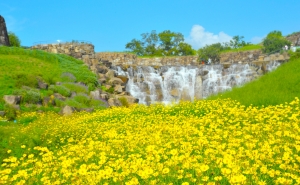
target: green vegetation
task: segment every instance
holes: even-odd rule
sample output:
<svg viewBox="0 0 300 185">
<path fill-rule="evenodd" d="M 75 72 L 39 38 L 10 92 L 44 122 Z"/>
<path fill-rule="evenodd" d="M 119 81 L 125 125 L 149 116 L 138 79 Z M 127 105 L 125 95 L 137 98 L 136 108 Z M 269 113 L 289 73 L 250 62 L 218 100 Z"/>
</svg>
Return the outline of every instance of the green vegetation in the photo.
<svg viewBox="0 0 300 185">
<path fill-rule="evenodd" d="M 141 34 L 142 38 L 142 40 L 132 39 L 131 42 L 127 43 L 125 47 L 127 48 L 125 49 L 130 49 L 130 52 L 132 52 L 139 56 L 180 56 L 195 55 L 196 51 L 192 49 L 191 45 L 188 44 L 184 42 L 184 38 L 182 34 L 181 33 L 171 32 L 170 30 L 166 30 L 158 34 L 157 34 L 155 30 L 154 30 L 150 33 L 145 33 Z"/>
<path fill-rule="evenodd" d="M 274 71 L 268 73 L 257 80 L 244 85 L 243 87 L 239 87 L 233 88 L 233 90 L 210 97 L 207 99 L 230 98 L 238 101 L 244 105 L 248 106 L 252 105 L 255 106 L 278 105 L 283 103 L 292 101 L 296 97 L 300 97 L 300 77 L 299 79 L 300 69 L 299 65 L 300 61 L 300 58 L 292 60 L 291 61 L 283 64 Z"/>
<path fill-rule="evenodd" d="M 20 38 L 19 40 L 18 35 L 17 37 L 14 33 L 10 31 L 9 33 L 8 31 L 9 43 L 10 41 L 10 46 L 19 47 L 20 47 L 21 43 Z"/>
<path fill-rule="evenodd" d="M 262 50 L 264 53 L 268 53 L 279 52 L 285 45 L 289 46 L 291 45 L 290 41 L 286 40 L 286 38 L 282 36 L 282 35 L 281 31 L 271 31 L 263 41 L 263 46 L 264 46 Z"/>
<path fill-rule="evenodd" d="M 257 44 L 249 44 L 251 45 L 247 45 L 240 48 L 232 49 L 222 50 L 221 53 L 234 52 L 250 51 L 251 50 L 261 50 L 263 46 L 259 44 L 255 45 Z"/>
<path fill-rule="evenodd" d="M 22 99 L 20 107 L 21 111 L 43 110 L 58 111 L 60 107 L 68 103 L 61 103 L 60 100 L 50 100 L 52 103 L 43 102 L 44 107 L 37 106 L 36 104 L 42 104 L 43 99 L 49 97 L 55 93 L 58 93 L 66 97 L 70 97 L 72 92 L 79 93 L 84 93 L 88 94 L 88 92 L 95 89 L 98 85 L 96 75 L 91 72 L 83 62 L 72 57 L 61 54 L 54 54 L 36 50 L 28 50 L 17 47 L 8 47 L 2 46 L 0 49 L 0 66 L 1 70 L 0 77 L 0 109 L 10 113 L 5 116 L 10 119 L 16 116 L 14 112 L 10 112 L 11 108 L 4 105 L 3 96 L 12 94 L 17 95 L 21 95 Z M 38 89 L 38 81 L 48 83 L 50 87 L 46 90 Z M 86 101 L 80 101 L 83 107 L 87 107 L 90 103 Z M 97 104 L 97 107 L 101 106 L 102 101 Z M 56 85 L 57 81 L 62 85 Z M 96 105 L 94 102 L 93 106 Z"/>
<path fill-rule="evenodd" d="M 223 52 L 228 52 L 232 51 L 235 52 L 245 50 L 252 50 L 252 48 L 257 48 L 252 45 L 253 44 L 247 43 L 242 39 L 245 37 L 241 36 L 234 36 L 231 41 L 221 44 L 222 43 L 217 43 L 209 45 L 204 46 L 206 47 L 200 48 L 197 52 L 199 57 L 198 59 L 201 63 L 201 61 L 205 61 L 207 62 L 210 58 L 212 61 L 212 63 L 218 63 L 220 58 L 220 53 Z"/>
</svg>

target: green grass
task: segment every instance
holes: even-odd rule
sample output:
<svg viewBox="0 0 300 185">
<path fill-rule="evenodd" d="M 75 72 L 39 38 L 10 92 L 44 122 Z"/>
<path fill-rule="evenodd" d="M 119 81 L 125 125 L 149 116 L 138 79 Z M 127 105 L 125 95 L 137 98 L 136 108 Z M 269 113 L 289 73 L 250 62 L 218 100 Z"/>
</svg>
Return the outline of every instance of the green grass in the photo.
<svg viewBox="0 0 300 185">
<path fill-rule="evenodd" d="M 53 84 L 58 81 L 63 81 L 63 78 L 60 76 L 64 73 L 71 73 L 75 76 L 78 81 L 88 84 L 95 85 L 97 84 L 97 80 L 95 75 L 84 65 L 82 61 L 73 58 L 65 55 L 48 53 L 43 51 L 35 50 L 28 50 L 20 48 L 12 47 L 6 47 L 2 46 L 0 49 L 0 67 L 1 71 L 0 76 L 0 97 L 6 94 L 11 94 L 14 90 L 19 88 L 23 85 L 34 87 L 38 86 L 37 85 L 37 78 L 41 78 L 49 84 Z"/>
<path fill-rule="evenodd" d="M 249 45 L 245 46 L 241 48 L 226 50 L 221 51 L 221 53 L 236 52 L 247 51 L 254 50 L 258 50 L 262 49 L 262 45 Z"/>
<path fill-rule="evenodd" d="M 4 101 L 2 101 L 4 95 L 9 95 L 19 90 L 24 86 L 27 86 L 33 88 L 37 88 L 39 79 L 51 85 L 57 82 L 68 82 L 76 80 L 78 82 L 83 82 L 88 86 L 88 90 L 94 90 L 97 85 L 97 78 L 82 61 L 66 55 L 49 53 L 38 50 L 30 50 L 21 48 L 0 46 L 0 110 L 4 110 Z M 68 88 L 72 91 L 79 92 L 87 92 L 87 89 L 74 85 L 69 85 L 66 83 L 63 87 Z M 42 97 L 47 96 L 53 93 L 50 89 L 50 91 L 40 90 Z M 28 96 L 28 98 L 32 98 L 32 96 Z"/>
<path fill-rule="evenodd" d="M 251 105 L 256 106 L 277 105 L 292 101 L 296 97 L 300 97 L 300 58 L 289 61 L 281 65 L 274 71 L 270 72 L 256 80 L 245 85 L 241 87 L 237 87 L 230 91 L 209 97 L 208 99 L 231 98 L 238 101 L 243 104 L 247 106 Z"/>
</svg>

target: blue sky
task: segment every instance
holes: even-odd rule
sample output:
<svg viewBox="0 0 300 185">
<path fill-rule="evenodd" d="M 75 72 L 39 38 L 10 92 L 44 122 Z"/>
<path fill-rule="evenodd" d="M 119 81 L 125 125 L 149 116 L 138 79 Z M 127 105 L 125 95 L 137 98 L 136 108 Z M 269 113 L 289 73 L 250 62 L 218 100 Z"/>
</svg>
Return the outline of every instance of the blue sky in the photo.
<svg viewBox="0 0 300 185">
<path fill-rule="evenodd" d="M 155 29 L 158 33 L 165 30 L 169 30 L 182 33 L 185 37 L 185 41 L 191 44 L 195 49 L 217 42 L 224 42 L 230 40 L 232 36 L 239 35 L 245 37 L 245 41 L 250 42 L 257 43 L 271 31 L 276 30 L 282 31 L 284 36 L 293 32 L 300 31 L 300 0 L 294 0 L 179 0 L 70 0 L 0 0 L 0 14 L 5 18 L 8 30 L 14 32 L 21 40 L 21 45 L 27 46 L 31 46 L 36 42 L 48 42 L 80 40 L 89 41 L 94 44 L 96 52 L 107 51 L 125 51 L 125 44 L 134 38 L 141 39 L 140 34 L 150 32 Z"/>
</svg>

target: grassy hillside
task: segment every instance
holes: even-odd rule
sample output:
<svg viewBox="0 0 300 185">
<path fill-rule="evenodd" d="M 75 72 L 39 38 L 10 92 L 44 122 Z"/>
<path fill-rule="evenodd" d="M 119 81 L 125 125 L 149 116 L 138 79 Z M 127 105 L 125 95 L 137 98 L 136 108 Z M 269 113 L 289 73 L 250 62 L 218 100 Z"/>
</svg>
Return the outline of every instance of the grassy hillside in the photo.
<svg viewBox="0 0 300 185">
<path fill-rule="evenodd" d="M 97 85 L 97 78 L 82 61 L 65 55 L 48 53 L 43 51 L 35 50 L 29 50 L 21 48 L 11 47 L 7 47 L 1 46 L 0 51 L 0 111 L 5 109 L 3 98 L 4 95 L 9 95 L 14 94 L 23 95 L 23 100 L 21 106 L 21 110 L 26 110 L 26 105 L 31 104 L 42 103 L 43 98 L 48 96 L 49 97 L 55 93 L 59 93 L 67 97 L 71 96 L 71 92 L 82 93 L 88 94 L 89 91 L 94 89 Z M 68 104 L 77 105 L 77 107 L 85 107 L 80 101 L 75 102 L 76 97 L 74 100 L 68 100 L 64 103 L 58 100 L 55 100 L 58 107 Z M 46 82 L 49 86 L 49 90 L 38 89 L 38 81 Z M 56 82 L 61 82 L 61 85 L 56 85 Z M 77 97 L 77 99 L 84 99 L 84 97 Z M 86 85 L 77 84 L 81 82 Z"/>
<path fill-rule="evenodd" d="M 269 105 L 276 105 L 292 101 L 296 97 L 300 97 L 300 58 L 285 63 L 276 69 L 276 70 L 269 73 L 256 80 L 247 84 L 242 87 L 233 88 L 233 90 L 210 97 L 207 99 L 227 98 L 231 98 L 238 101 L 243 104 L 247 106 L 252 105 L 256 106 Z"/>
</svg>

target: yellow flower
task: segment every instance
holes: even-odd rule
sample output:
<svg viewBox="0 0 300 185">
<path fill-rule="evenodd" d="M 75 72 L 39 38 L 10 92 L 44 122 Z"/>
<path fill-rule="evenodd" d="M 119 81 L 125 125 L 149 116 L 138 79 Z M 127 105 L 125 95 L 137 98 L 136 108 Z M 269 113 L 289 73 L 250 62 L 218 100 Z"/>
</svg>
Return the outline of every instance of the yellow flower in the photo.
<svg viewBox="0 0 300 185">
<path fill-rule="evenodd" d="M 26 148 L 26 145 L 22 145 L 21 147 L 22 149 Z"/>
<path fill-rule="evenodd" d="M 189 183 L 188 182 L 184 182 L 180 185 L 189 185 Z"/>
<path fill-rule="evenodd" d="M 11 150 L 7 150 L 8 155 L 10 152 L 11 154 Z"/>
</svg>

